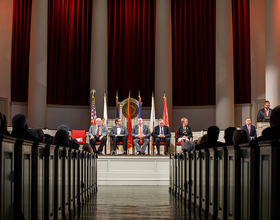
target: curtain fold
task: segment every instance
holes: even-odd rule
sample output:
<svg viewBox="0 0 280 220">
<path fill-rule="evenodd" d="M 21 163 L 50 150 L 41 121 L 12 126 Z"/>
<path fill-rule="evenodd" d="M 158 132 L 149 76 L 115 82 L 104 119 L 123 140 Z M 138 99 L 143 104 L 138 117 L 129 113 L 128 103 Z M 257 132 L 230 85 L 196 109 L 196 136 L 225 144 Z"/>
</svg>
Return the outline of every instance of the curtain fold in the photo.
<svg viewBox="0 0 280 220">
<path fill-rule="evenodd" d="M 172 44 L 173 60 L 173 106 L 215 105 L 215 11 L 215 1 L 203 0 L 172 0 Z"/>
<path fill-rule="evenodd" d="M 74 105 L 89 105 L 89 95 L 90 91 L 89 87 L 90 75 L 90 64 L 91 42 L 91 33 L 92 1 L 86 0 L 49 0 L 48 17 L 48 75 L 47 104 Z"/>
<path fill-rule="evenodd" d="M 28 86 L 29 64 L 30 33 L 31 15 L 31 10 L 32 0 L 28 1 L 14 0 L 13 7 L 13 24 L 12 43 L 11 66 L 11 100 L 17 102 L 28 102 Z"/>
<path fill-rule="evenodd" d="M 250 44 L 250 23 L 249 4 L 249 0 L 232 0 L 233 16 L 233 31 L 234 65 L 234 76 L 235 84 L 234 82 L 235 100 L 235 104 L 246 103 L 251 103 L 251 79 Z"/>
<path fill-rule="evenodd" d="M 140 89 L 143 106 L 149 106 L 154 85 L 155 61 L 155 0 L 108 0 L 108 94 L 108 106 L 115 106 L 115 98 L 116 90 L 118 90 L 119 100 L 123 100 L 127 98 L 130 90 L 131 90 L 131 97 L 138 97 L 138 91 Z"/>
</svg>

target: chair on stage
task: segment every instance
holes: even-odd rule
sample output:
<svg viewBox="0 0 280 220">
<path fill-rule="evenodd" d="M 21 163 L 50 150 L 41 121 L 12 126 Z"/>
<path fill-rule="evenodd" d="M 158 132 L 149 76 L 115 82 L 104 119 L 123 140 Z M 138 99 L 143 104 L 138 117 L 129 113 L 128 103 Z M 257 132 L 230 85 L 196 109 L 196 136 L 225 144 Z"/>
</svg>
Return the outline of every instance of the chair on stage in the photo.
<svg viewBox="0 0 280 220">
<path fill-rule="evenodd" d="M 123 142 L 119 141 L 117 142 L 116 155 L 118 154 L 119 146 L 122 146 L 123 148 Z M 114 138 L 110 137 L 110 154 L 113 150 L 113 139 Z M 128 150 L 127 153 L 128 155 Z M 123 150 L 124 152 L 124 149 Z"/>
<path fill-rule="evenodd" d="M 159 143 L 159 149 L 160 149 L 162 145 L 163 147 L 163 152 L 165 152 L 165 145 L 166 143 L 162 141 L 162 142 Z M 155 155 L 154 150 L 155 152 L 156 145 L 156 143 L 153 136 L 152 140 L 153 138 L 153 155 Z M 168 154 L 170 154 L 170 145 L 168 149 Z M 170 137 L 169 138 L 170 140 Z"/>
<path fill-rule="evenodd" d="M 78 142 L 78 144 L 82 145 L 86 143 L 86 131 L 84 130 L 72 130 L 72 139 L 76 139 Z"/>
<path fill-rule="evenodd" d="M 181 142 L 178 142 L 177 130 L 176 132 L 175 130 L 175 144 L 174 149 L 175 147 L 174 152 L 176 155 L 177 151 L 177 146 L 181 146 L 182 149 Z"/>
<path fill-rule="evenodd" d="M 149 143 L 146 148 L 145 151 L 146 155 L 150 155 L 150 140 Z M 136 148 L 134 144 L 133 145 L 133 154 L 136 155 Z M 143 142 L 138 141 L 140 142 L 138 142 L 139 146 L 143 147 L 141 146 L 145 143 Z"/>
</svg>

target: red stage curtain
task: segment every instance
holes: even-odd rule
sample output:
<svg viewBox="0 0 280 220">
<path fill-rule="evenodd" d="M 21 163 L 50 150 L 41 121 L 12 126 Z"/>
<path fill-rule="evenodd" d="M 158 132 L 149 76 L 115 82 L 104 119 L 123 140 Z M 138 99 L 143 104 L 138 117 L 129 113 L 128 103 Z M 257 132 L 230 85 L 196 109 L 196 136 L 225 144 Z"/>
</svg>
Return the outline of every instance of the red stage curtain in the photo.
<svg viewBox="0 0 280 220">
<path fill-rule="evenodd" d="M 11 67 L 11 100 L 18 102 L 28 102 L 28 86 L 29 64 L 29 55 L 30 35 L 31 9 L 32 1 L 14 0 L 13 11 L 13 23 L 12 44 Z"/>
<path fill-rule="evenodd" d="M 118 90 L 119 100 L 122 100 L 128 98 L 129 90 L 131 90 L 131 97 L 138 98 L 138 91 L 140 89 L 143 106 L 150 106 L 151 101 L 152 91 L 154 88 L 154 79 L 155 43 L 155 0 L 108 0 L 108 54 L 108 106 L 115 106 L 115 98 L 116 90 Z"/>
<path fill-rule="evenodd" d="M 251 77 L 250 73 L 251 69 L 250 58 L 250 27 L 249 0 L 232 0 L 233 10 L 233 28 L 234 62 L 234 77 L 235 81 L 234 85 L 235 91 L 235 104 L 242 103 L 251 103 Z"/>
<path fill-rule="evenodd" d="M 90 91 L 89 87 L 90 71 L 91 34 L 92 1 L 84 0 L 49 0 L 48 17 L 48 77 L 47 104 L 85 105 L 89 105 L 89 95 Z"/>
<path fill-rule="evenodd" d="M 215 11 L 215 1 L 203 0 L 172 0 L 172 15 L 173 65 L 173 106 L 207 105 L 215 105 Z"/>
</svg>

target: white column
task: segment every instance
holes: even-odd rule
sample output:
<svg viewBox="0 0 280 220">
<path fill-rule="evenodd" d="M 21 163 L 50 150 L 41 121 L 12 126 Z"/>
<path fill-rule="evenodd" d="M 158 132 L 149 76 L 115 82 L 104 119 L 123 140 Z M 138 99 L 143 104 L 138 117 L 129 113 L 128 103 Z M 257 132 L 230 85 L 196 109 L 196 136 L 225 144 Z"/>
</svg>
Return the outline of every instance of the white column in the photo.
<svg viewBox="0 0 280 220">
<path fill-rule="evenodd" d="M 156 118 L 162 118 L 163 114 L 163 107 L 164 99 L 163 101 L 164 92 L 166 93 L 170 128 L 172 128 L 172 75 L 172 48 L 171 15 L 171 0 L 156 0 L 156 25 L 155 48 L 155 98 Z"/>
<path fill-rule="evenodd" d="M 251 55 L 251 94 L 252 112 L 252 116 L 251 114 L 253 125 L 256 121 L 258 108 L 256 101 L 261 99 L 265 99 L 265 64 L 266 66 L 265 59 L 265 37 L 266 39 L 265 32 L 265 0 L 250 0 L 250 42 L 251 52 L 250 57 Z"/>
<path fill-rule="evenodd" d="M 280 1 L 276 0 L 266 0 L 265 3 L 265 34 L 266 38 L 265 42 L 266 51 L 265 56 L 266 54 L 266 99 L 270 101 L 272 109 L 273 108 L 280 104 L 280 85 L 279 87 L 280 79 L 280 25 L 279 20 L 280 22 Z"/>
<path fill-rule="evenodd" d="M 28 119 L 30 127 L 42 128 L 46 126 L 46 110 L 47 88 L 47 26 L 48 0 L 33 0 L 32 3 L 31 21 L 30 44 L 29 76 L 28 101 Z"/>
<path fill-rule="evenodd" d="M 108 42 L 107 27 L 108 29 L 107 20 L 107 10 L 108 12 L 107 4 L 107 0 L 93 0 L 92 21 L 92 27 L 91 50 L 91 62 L 90 85 L 90 89 L 95 89 L 96 91 L 95 97 L 96 105 L 97 117 L 103 117 L 104 92 L 108 94 L 107 86 L 108 82 L 107 77 L 108 79 Z"/>
<path fill-rule="evenodd" d="M 15 1 L 0 0 L 0 56 L 0 97 L 7 98 L 9 104 L 11 101 L 11 59 L 12 41 L 12 37 L 13 15 L 13 2 Z M 10 104 L 6 105 L 8 106 L 1 106 L 0 110 L 1 108 L 2 113 L 6 114 L 6 116 L 8 121 L 8 125 L 11 125 L 10 120 L 11 122 L 11 115 L 9 115 L 10 111 Z"/>
<path fill-rule="evenodd" d="M 233 53 L 233 42 L 232 19 L 232 0 L 216 0 L 216 124 L 220 129 L 224 129 L 230 126 L 234 126 L 234 76 Z"/>
</svg>

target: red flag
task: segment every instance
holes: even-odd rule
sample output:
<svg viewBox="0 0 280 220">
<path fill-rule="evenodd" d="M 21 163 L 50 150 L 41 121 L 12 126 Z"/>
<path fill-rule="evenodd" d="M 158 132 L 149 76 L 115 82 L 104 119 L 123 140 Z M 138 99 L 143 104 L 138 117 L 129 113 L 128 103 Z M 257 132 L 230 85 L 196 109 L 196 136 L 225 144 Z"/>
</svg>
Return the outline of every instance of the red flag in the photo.
<svg viewBox="0 0 280 220">
<path fill-rule="evenodd" d="M 169 126 L 168 114 L 167 103 L 166 102 L 166 98 L 164 94 L 164 104 L 163 117 L 164 125 Z"/>
<path fill-rule="evenodd" d="M 130 98 L 130 93 L 129 96 L 127 108 L 127 129 L 129 136 L 128 134 L 127 145 L 127 150 L 128 150 L 132 147 L 133 143 L 133 140 L 131 135 L 130 134 L 132 131 L 131 117 L 131 113 Z"/>
</svg>

